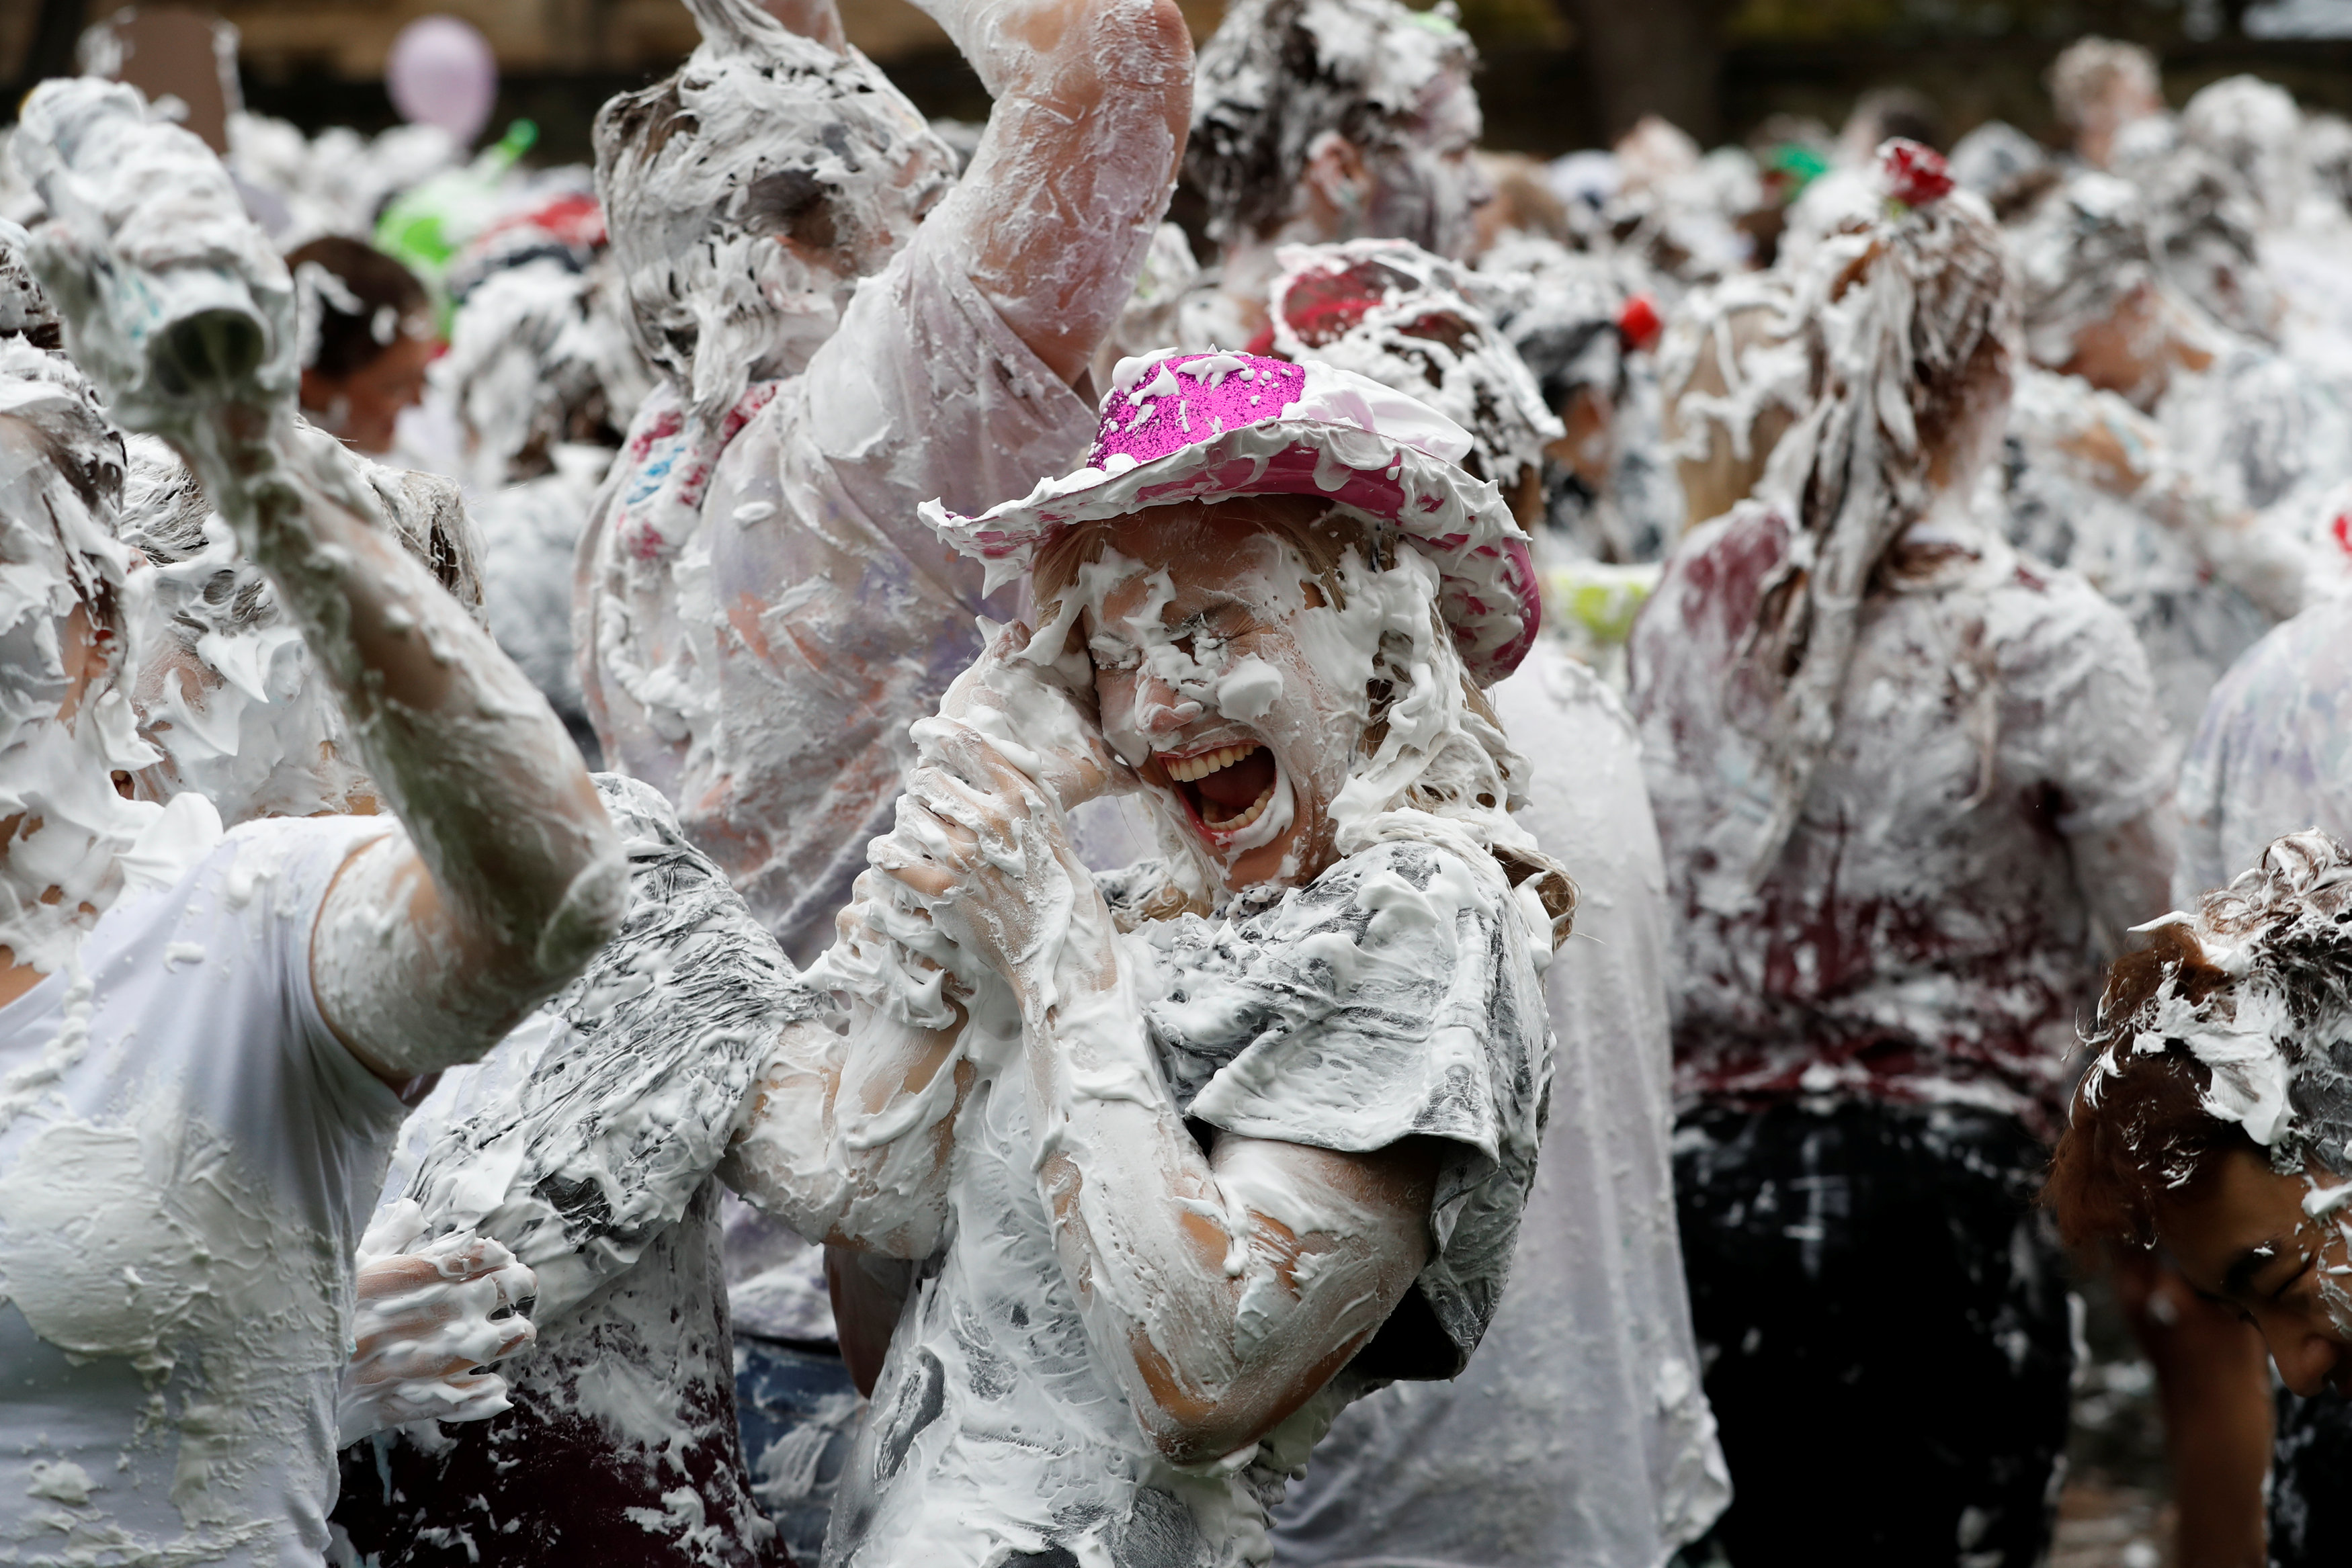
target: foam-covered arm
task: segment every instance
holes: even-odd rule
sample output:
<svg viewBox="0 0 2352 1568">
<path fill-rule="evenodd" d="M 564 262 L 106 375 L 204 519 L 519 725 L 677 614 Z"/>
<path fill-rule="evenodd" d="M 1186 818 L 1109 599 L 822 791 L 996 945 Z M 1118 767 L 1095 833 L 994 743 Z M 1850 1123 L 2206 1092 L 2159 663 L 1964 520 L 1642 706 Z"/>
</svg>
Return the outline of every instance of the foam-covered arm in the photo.
<svg viewBox="0 0 2352 1568">
<path fill-rule="evenodd" d="M 1108 907 L 1068 844 L 1057 806 L 974 730 L 940 726 L 927 734 L 935 765 L 916 771 L 897 831 L 874 857 L 929 904 L 941 932 L 988 967 L 972 1006 L 990 1006 L 990 988 L 1007 988 L 1018 1010 L 1039 1178 L 1066 1277 L 1077 1294 L 1093 1348 L 1118 1374 L 1147 1438 L 1176 1464 L 1210 1464 L 1251 1444 L 1318 1390 L 1384 1323 L 1428 1260 L 1436 1149 L 1421 1139 L 1360 1155 L 1222 1134 L 1205 1154 L 1181 1117 L 1150 1045 Z"/>
<path fill-rule="evenodd" d="M 35 262 L 58 307 L 73 352 L 105 387 L 119 422 L 164 436 L 182 450 L 247 555 L 265 570 L 346 713 L 353 746 L 406 831 L 355 854 L 331 888 L 311 939 L 320 1008 L 345 1043 L 378 1074 L 398 1080 L 479 1057 L 535 1005 L 572 977 L 618 925 L 626 885 L 616 838 L 566 732 L 532 685 L 420 564 L 368 519 L 374 505 L 341 458 L 303 441 L 295 408 L 299 357 L 290 279 L 243 212 L 225 170 L 185 131 L 148 121 L 136 93 L 110 83 L 47 83 L 28 102 L 13 150 L 55 215 L 37 238 Z"/>
<path fill-rule="evenodd" d="M 537 1274 L 538 1312 L 553 1322 L 625 1271 L 690 1211 L 740 1128 L 780 1033 L 821 1006 L 716 865 L 686 841 L 667 801 L 645 783 L 600 775 L 595 782 L 624 841 L 632 882 L 624 926 L 556 999 L 530 1019 L 486 1066 L 422 1107 L 409 1136 L 426 1145 L 406 1186 L 426 1234 L 470 1233 L 501 1243 Z"/>
<path fill-rule="evenodd" d="M 1034 1124 L 1045 1129 L 1039 1174 L 1065 1274 L 1078 1293 L 1091 1343 L 1118 1370 L 1147 1437 L 1176 1464 L 1210 1464 L 1251 1445 L 1321 1388 L 1380 1330 L 1427 1260 L 1437 1158 L 1433 1145 L 1410 1142 L 1369 1154 L 1344 1154 L 1281 1142 L 1220 1134 L 1204 1155 L 1165 1095 L 1134 1092 L 1155 1077 L 1137 1007 L 1121 974 L 1108 975 L 1085 997 L 1065 991 L 1052 1007 L 1023 1009 Z"/>
<path fill-rule="evenodd" d="M 970 261 L 972 279 L 1031 350 L 1073 384 L 1129 299 L 1172 185 L 1190 118 L 1192 55 L 1188 30 L 1174 0 L 916 0 L 949 33 L 996 100 L 986 131 L 961 182 L 925 225 Z"/>
<path fill-rule="evenodd" d="M 859 879 L 857 897 L 841 917 L 842 939 L 822 962 L 828 973 L 819 983 L 837 985 L 851 996 L 851 1022 L 845 1036 L 815 1019 L 786 1027 L 754 1093 L 750 1110 L 719 1175 L 747 1200 L 814 1240 L 889 1256 L 920 1260 L 936 1249 L 945 1220 L 953 1122 L 974 1072 L 957 1043 L 967 1015 L 943 994 L 944 973 L 921 965 L 888 935 L 889 913 L 870 872 Z"/>
<path fill-rule="evenodd" d="M 859 1007 L 847 1040 L 815 1024 L 793 1026 L 756 1092 L 752 1111 L 719 1174 L 747 1201 L 812 1239 L 851 1249 L 908 1259 L 927 1258 L 938 1246 L 947 1212 L 946 1183 L 953 1116 L 972 1073 L 954 1051 L 954 1032 L 912 1030 L 871 1009 Z"/>
</svg>

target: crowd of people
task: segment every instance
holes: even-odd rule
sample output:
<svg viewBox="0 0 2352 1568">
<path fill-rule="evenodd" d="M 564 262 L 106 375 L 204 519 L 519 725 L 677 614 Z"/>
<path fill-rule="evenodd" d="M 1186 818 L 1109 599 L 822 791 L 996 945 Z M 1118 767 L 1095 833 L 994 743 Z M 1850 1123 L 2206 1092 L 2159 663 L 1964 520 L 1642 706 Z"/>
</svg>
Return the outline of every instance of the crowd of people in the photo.
<svg viewBox="0 0 2352 1568">
<path fill-rule="evenodd" d="M 1932 103 L 1876 92 L 1840 129 L 1783 117 L 1711 153 L 1660 120 L 1551 163 L 1484 150 L 1475 49 L 1452 12 L 1379 0 L 1236 0 L 1197 50 L 1173 0 L 923 0 L 993 99 L 985 125 L 929 121 L 845 38 L 834 0 L 688 0 L 703 41 L 674 75 L 604 105 L 592 169 L 535 169 L 428 127 L 316 135 L 232 109 L 221 154 L 104 71 L 38 87 L 0 151 L 0 1561 L 28 1563 L 1145 1568 L 1750 1568 L 1787 1563 L 2030 1568 L 2051 1551 L 2088 1277 L 2106 1278 L 2158 1379 L 2184 1565 L 2341 1563 L 2352 1524 L 2352 127 L 2242 76 L 2171 107 L 2144 49 L 2085 37 L 2049 72 L 2061 147 L 1995 121 L 1947 144 Z"/>
</svg>

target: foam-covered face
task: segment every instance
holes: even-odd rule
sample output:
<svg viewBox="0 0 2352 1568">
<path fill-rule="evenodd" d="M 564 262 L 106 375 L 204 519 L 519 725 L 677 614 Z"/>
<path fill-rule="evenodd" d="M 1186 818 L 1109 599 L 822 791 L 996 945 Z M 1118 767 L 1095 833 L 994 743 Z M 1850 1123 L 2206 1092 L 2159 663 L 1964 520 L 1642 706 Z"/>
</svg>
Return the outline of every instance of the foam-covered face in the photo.
<svg viewBox="0 0 2352 1568">
<path fill-rule="evenodd" d="M 2109 314 L 2087 324 L 2073 338 L 2071 358 L 2057 370 L 2084 378 L 2095 387 L 2116 392 L 2143 410 L 2152 410 L 2168 388 L 2175 365 L 2200 371 L 2211 362 L 2211 354 L 2183 340 L 2175 330 L 2171 312 L 2153 283 L 2144 282 L 2121 298 Z"/>
<path fill-rule="evenodd" d="M 952 183 L 951 155 L 910 109 L 874 105 L 863 141 L 839 126 L 791 124 L 786 114 L 822 115 L 830 100 L 782 95 L 780 103 L 741 101 L 713 88 L 696 129 L 668 138 L 652 158 L 623 160 L 601 177 L 634 329 L 646 358 L 689 388 L 695 400 L 731 405 L 745 374 L 762 377 L 794 374 L 833 333 L 859 280 L 883 269 Z M 753 172 L 731 181 L 709 172 L 748 165 Z M 803 149 L 798 162 L 780 157 L 778 145 Z M 762 157 L 785 165 L 757 172 Z M 713 104 L 730 110 L 713 124 Z"/>
<path fill-rule="evenodd" d="M 1476 94 L 1465 72 L 1450 68 L 1434 78 L 1398 145 L 1374 154 L 1369 162 L 1373 183 L 1364 234 L 1408 240 L 1442 256 L 1466 258 L 1476 242 L 1476 211 L 1494 199 L 1495 190 L 1475 155 L 1483 133 L 1483 118 Z"/>
<path fill-rule="evenodd" d="M 882 270 L 910 240 L 922 219 L 951 185 L 952 172 L 928 141 L 910 141 L 903 156 L 890 162 L 872 159 L 803 205 L 776 218 L 772 243 L 782 254 L 781 265 L 769 268 L 762 288 L 783 323 L 778 360 L 797 367 L 833 332 L 859 281 Z"/>
<path fill-rule="evenodd" d="M 1291 510 L 1312 517 L 1320 505 L 1281 497 L 1160 507 L 1108 525 L 1109 549 L 1077 574 L 1078 624 L 1093 663 L 1104 738 L 1150 787 L 1167 794 L 1229 886 L 1310 879 L 1332 859 L 1333 806 L 1360 752 L 1367 717 L 1367 685 L 1376 650 L 1330 606 L 1315 570 L 1288 540 L 1263 530 L 1265 520 Z"/>
<path fill-rule="evenodd" d="M 2165 105 L 2159 83 L 2137 71 L 2117 70 L 2104 93 L 2082 108 L 2082 121 L 2075 137 L 2076 152 L 2095 167 L 2106 167 L 2113 159 L 2116 139 L 2123 130 L 2163 111 Z"/>
<path fill-rule="evenodd" d="M 2352 1300 L 2345 1289 L 2352 1271 L 2343 1205 L 2352 1184 L 2316 1166 L 2304 1173 L 2282 1174 L 2252 1150 L 2238 1149 L 2209 1157 L 2209 1166 L 2177 1199 L 2158 1204 L 2156 1218 L 2160 1239 L 2194 1288 L 2234 1308 L 2262 1333 L 2283 1380 L 2296 1395 L 2310 1397 L 2324 1389 L 2352 1396 Z"/>
</svg>

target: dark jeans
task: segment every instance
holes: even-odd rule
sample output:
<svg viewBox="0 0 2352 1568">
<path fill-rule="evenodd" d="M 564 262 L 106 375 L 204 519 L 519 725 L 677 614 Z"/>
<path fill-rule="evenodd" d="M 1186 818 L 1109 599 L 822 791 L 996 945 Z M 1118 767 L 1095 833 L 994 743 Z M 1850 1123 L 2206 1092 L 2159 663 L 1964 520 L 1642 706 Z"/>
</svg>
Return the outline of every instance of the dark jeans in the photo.
<svg viewBox="0 0 2352 1568">
<path fill-rule="evenodd" d="M 814 1568 L 819 1563 L 835 1489 L 854 1440 L 861 1401 L 842 1357 L 833 1351 L 738 1332 L 734 1341 L 738 1411 L 744 1457 L 754 1493 L 800 1568 Z"/>
<path fill-rule="evenodd" d="M 1675 1164 L 1681 1235 L 1705 1378 L 1734 1484 L 1734 1501 L 1712 1536 L 1739 1568 L 1803 1563 L 1806 1568 L 2032 1568 L 2052 1540 L 2058 1463 L 2066 1441 L 2073 1342 L 2062 1255 L 2046 1218 L 2031 1207 L 2045 1154 L 2014 1120 L 1985 1112 L 1854 1103 L 1829 1108 L 1701 1109 L 1677 1126 Z"/>
<path fill-rule="evenodd" d="M 2273 1568 L 2339 1568 L 2352 1562 L 2352 1402 L 2329 1393 L 2305 1400 L 2280 1390 L 2269 1506 L 2269 1557 Z"/>
</svg>

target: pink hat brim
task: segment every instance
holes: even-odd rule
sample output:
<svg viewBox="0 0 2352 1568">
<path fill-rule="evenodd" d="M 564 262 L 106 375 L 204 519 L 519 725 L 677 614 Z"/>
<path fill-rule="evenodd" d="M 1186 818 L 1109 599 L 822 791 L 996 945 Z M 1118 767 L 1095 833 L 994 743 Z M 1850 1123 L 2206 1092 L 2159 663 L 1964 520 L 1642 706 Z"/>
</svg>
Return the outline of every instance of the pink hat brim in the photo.
<svg viewBox="0 0 2352 1568">
<path fill-rule="evenodd" d="M 1528 542 L 1494 486 L 1444 460 L 1360 429 L 1315 421 L 1275 420 L 1236 427 L 1169 455 L 1112 473 L 1089 468 L 1042 484 L 1028 497 L 968 517 L 930 500 L 919 508 L 926 524 L 961 553 L 987 563 L 991 591 L 1031 567 L 1039 549 L 1073 527 L 1186 500 L 1210 501 L 1253 495 L 1316 495 L 1392 528 L 1439 567 L 1440 608 L 1472 676 L 1483 688 L 1507 675 L 1524 658 L 1540 631 L 1541 600 Z"/>
</svg>

